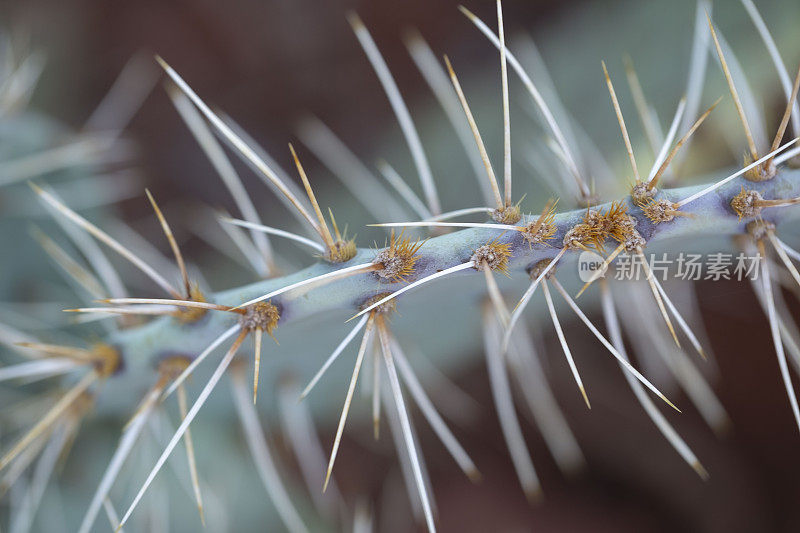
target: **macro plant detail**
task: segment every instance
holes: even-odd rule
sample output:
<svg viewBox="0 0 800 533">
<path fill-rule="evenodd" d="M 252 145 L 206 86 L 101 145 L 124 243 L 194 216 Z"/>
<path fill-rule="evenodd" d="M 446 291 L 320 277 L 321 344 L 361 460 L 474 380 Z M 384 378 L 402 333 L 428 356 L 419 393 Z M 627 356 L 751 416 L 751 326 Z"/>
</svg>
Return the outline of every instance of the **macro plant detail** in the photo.
<svg viewBox="0 0 800 533">
<path fill-rule="evenodd" d="M 597 154 L 574 142 L 577 125 L 506 45 L 503 4 L 496 0 L 496 28 L 461 6 L 464 17 L 497 52 L 501 90 L 496 107 L 502 120 L 502 172 L 496 172 L 465 84 L 457 76 L 459 56 L 437 57 L 417 33 L 406 38 L 411 57 L 445 111 L 478 181 L 460 185 L 475 189 L 485 205 L 452 206 L 434 177 L 426 147 L 388 66 L 365 24 L 353 13 L 347 19 L 392 108 L 420 183 L 409 183 L 384 160 L 377 164 L 389 187 L 377 186 L 377 196 L 350 182 L 386 239 L 383 246 L 361 247 L 348 234 L 348 212 L 318 202 L 314 174 L 306 172 L 304 147 L 287 144 L 300 186 L 232 118 L 203 99 L 175 65 L 156 55 L 168 99 L 232 196 L 242 218 L 219 212 L 214 218 L 260 279 L 222 291 L 210 290 L 172 232 L 180 225 L 147 188 L 143 193 L 173 257 L 177 279 L 67 202 L 46 178 L 49 153 L 0 182 L 24 182 L 81 253 L 65 249 L 39 228 L 33 234 L 81 297 L 82 304 L 65 310 L 81 325 L 99 326 L 93 334 L 62 336 L 72 342 L 56 342 L 0 323 L 0 341 L 17 354 L 17 361 L 0 367 L 0 382 L 54 384 L 40 400 L 42 414 L 24 428 L 14 425 L 0 456 L 0 492 L 21 491 L 9 514 L 12 531 L 30 531 L 46 488 L 85 420 L 94 412 L 125 419 L 117 443 L 74 527 L 82 532 L 149 527 L 141 518 L 166 470 L 187 469 L 181 484 L 206 525 L 210 483 L 203 480 L 206 460 L 198 453 L 193 431 L 220 383 L 230 382 L 233 408 L 259 479 L 284 528 L 292 532 L 334 529 L 369 530 L 377 509 L 374 502 L 346 502 L 336 482 L 336 463 L 352 406 L 367 402 L 374 441 L 386 438 L 381 429 L 388 427 L 415 517 L 429 532 L 437 529 L 435 491 L 413 416 L 417 410 L 460 470 L 474 483 L 481 483 L 481 466 L 442 401 L 443 390 L 461 407 L 469 403 L 460 389 L 433 368 L 423 372 L 410 345 L 419 340 L 398 328 L 415 306 L 434 308 L 443 302 L 423 297 L 439 284 L 473 316 L 482 345 L 492 402 L 519 486 L 533 506 L 546 497 L 517 411 L 527 408 L 559 470 L 569 474 L 586 461 L 579 441 L 548 382 L 540 356 L 542 335 L 555 333 L 557 347 L 587 409 L 591 409 L 593 376 L 581 372 L 582 358 L 563 323 L 573 316 L 616 362 L 641 407 L 669 445 L 703 481 L 714 475 L 672 423 L 684 404 L 657 384 L 639 361 L 640 351 L 655 352 L 708 426 L 719 432 L 731 422 L 702 368 L 712 360 L 701 320 L 681 307 L 676 294 L 696 298 L 691 283 L 662 284 L 645 257 L 647 248 L 681 249 L 681 242 L 704 236 L 722 237 L 757 259 L 757 275 L 748 279 L 770 327 L 766 345 L 774 357 L 798 430 L 800 412 L 791 374 L 800 370 L 800 332 L 784 293 L 798 294 L 800 253 L 788 244 L 800 201 L 800 113 L 797 102 L 800 68 L 792 78 L 752 0 L 741 1 L 768 48 L 785 97 L 774 134 L 768 138 L 740 68 L 713 22 L 710 3 L 699 0 L 689 86 L 664 134 L 645 98 L 632 64 L 627 65 L 628 82 L 654 158 L 646 175 L 606 62 L 598 64 L 615 119 L 631 175 L 601 178 Z M 277 368 L 269 361 L 285 336 L 312 336 L 320 316 L 340 320 L 340 340 L 313 375 L 295 376 L 306 388 L 270 376 L 291 450 L 309 490 L 312 512 L 296 501 L 258 413 L 260 383 Z M 513 97 L 531 103 L 544 127 L 547 153 L 557 170 L 558 195 L 539 197 L 521 194 L 512 174 L 512 82 L 524 89 Z M 681 160 L 708 119 L 732 106 L 743 132 L 744 161 L 707 184 L 681 185 Z M 302 229 L 298 232 L 266 225 L 230 159 L 239 157 L 266 184 Z M 324 124 L 311 123 L 300 141 L 321 160 L 349 161 L 351 156 Z M 321 441 L 307 405 L 327 380 L 324 402 L 343 406 L 331 442 Z M 161 428 L 154 457 L 138 463 L 140 472 L 125 483 L 135 486 L 132 499 L 113 498 L 126 464 L 144 449 L 143 436 L 156 425 Z M 707 55 L 714 53 L 728 93 L 700 112 Z M 129 290 L 106 256 L 109 250 L 154 283 L 153 292 Z M 586 255 L 598 256 L 602 264 L 576 292 L 563 276 Z M 645 279 L 623 283 L 608 276 L 623 257 L 640 259 Z M 21 106 L 25 98 L 9 89 L 36 81 L 20 67 L 9 75 L 0 101 Z M 310 265 L 296 269 L 276 252 L 283 238 L 307 252 Z M 346 382 L 332 384 L 329 370 L 356 353 Z M 180 418 L 173 426 L 167 408 L 174 403 Z M 535 303 L 543 304 L 536 322 L 529 321 Z M 460 328 L 443 314 L 441 328 Z M 599 309 L 602 326 L 590 318 Z"/>
</svg>

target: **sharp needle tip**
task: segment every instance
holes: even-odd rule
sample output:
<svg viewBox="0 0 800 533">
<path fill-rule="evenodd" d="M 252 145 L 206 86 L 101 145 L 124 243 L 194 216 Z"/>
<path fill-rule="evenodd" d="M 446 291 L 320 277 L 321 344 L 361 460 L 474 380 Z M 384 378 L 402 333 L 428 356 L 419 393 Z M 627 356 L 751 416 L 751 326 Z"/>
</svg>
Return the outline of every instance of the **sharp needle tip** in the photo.
<svg viewBox="0 0 800 533">
<path fill-rule="evenodd" d="M 591 409 L 591 405 L 586 392 L 585 387 L 581 385 L 579 388 L 585 402 L 588 408 Z"/>
<path fill-rule="evenodd" d="M 471 482 L 476 483 L 476 484 L 482 482 L 483 478 L 482 474 L 476 469 L 471 469 L 465 472 Z"/>
<path fill-rule="evenodd" d="M 710 477 L 708 472 L 699 461 L 694 461 L 691 466 L 701 478 L 704 481 L 708 481 Z"/>
</svg>

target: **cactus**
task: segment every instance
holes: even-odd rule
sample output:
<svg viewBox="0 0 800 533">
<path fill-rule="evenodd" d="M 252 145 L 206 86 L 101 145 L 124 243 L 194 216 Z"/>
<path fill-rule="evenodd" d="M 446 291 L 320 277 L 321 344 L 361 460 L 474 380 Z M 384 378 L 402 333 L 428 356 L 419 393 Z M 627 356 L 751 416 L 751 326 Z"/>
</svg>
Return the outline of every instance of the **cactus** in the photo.
<svg viewBox="0 0 800 533">
<path fill-rule="evenodd" d="M 219 494 L 206 484 L 195 454 L 195 417 L 203 410 L 230 410 L 227 404 L 207 402 L 225 374 L 232 378 L 233 403 L 259 476 L 285 528 L 294 531 L 335 527 L 341 518 L 330 511 L 331 501 L 342 498 L 330 480 L 358 380 L 370 382 L 373 430 L 377 440 L 384 418 L 392 433 L 413 504 L 431 532 L 437 529 L 424 460 L 407 407 L 415 404 L 460 468 L 474 481 L 481 479 L 478 468 L 436 409 L 425 379 L 418 378 L 405 352 L 407 338 L 431 339 L 430 350 L 444 369 L 457 367 L 477 337 L 466 329 L 481 330 L 495 408 L 521 488 L 535 502 L 542 490 L 516 416 L 510 379 L 519 384 L 559 466 L 567 472 L 582 461 L 579 445 L 544 381 L 524 314 L 529 302 L 542 292 L 547 310 L 538 321 L 551 322 L 580 393 L 589 408 L 591 385 L 585 386 L 558 317 L 565 304 L 618 362 L 638 401 L 671 446 L 703 479 L 709 476 L 701 461 L 661 412 L 659 404 L 680 408 L 630 362 L 622 337 L 649 337 L 679 370 L 674 375 L 715 430 L 728 419 L 699 368 L 706 356 L 698 323 L 684 315 L 644 260 L 646 283 L 618 283 L 599 276 L 619 267 L 620 258 L 642 258 L 646 251 L 683 249 L 682 242 L 703 236 L 725 237 L 758 260 L 754 289 L 769 320 L 771 338 L 798 429 L 800 416 L 788 366 L 800 360 L 796 329 L 778 287 L 800 281 L 795 263 L 800 255 L 777 236 L 795 221 L 800 195 L 797 137 L 784 142 L 785 131 L 799 132 L 800 118 L 796 104 L 800 73 L 791 81 L 777 52 L 771 50 L 788 101 L 772 140 L 761 136 L 741 76 L 710 18 L 693 63 L 698 63 L 708 36 L 716 52 L 747 142 L 745 164 L 706 184 L 666 188 L 692 137 L 717 104 L 697 114 L 702 82 L 680 103 L 666 136 L 658 132 L 631 68 L 628 75 L 656 156 L 649 173 L 642 172 L 609 71 L 601 65 L 632 172 L 626 192 L 605 197 L 606 190 L 621 190 L 624 180 L 595 184 L 592 169 L 599 164 L 572 121 L 505 46 L 501 3 L 497 1 L 498 32 L 464 8 L 464 14 L 500 52 L 503 170 L 495 173 L 466 92 L 447 56 L 441 67 L 418 36 L 409 37 L 409 49 L 454 124 L 477 172 L 484 205 L 444 213 L 420 135 L 366 26 L 353 14 L 350 23 L 389 98 L 420 177 L 421 199 L 386 162 L 379 165 L 394 192 L 374 188 L 364 199 L 389 234 L 384 247 L 360 248 L 320 205 L 297 150 L 290 146 L 302 190 L 229 118 L 208 106 L 164 59 L 157 58 L 168 79 L 167 91 L 174 105 L 230 190 L 244 219 L 219 218 L 264 280 L 215 293 L 193 280 L 166 216 L 149 190 L 146 194 L 175 258 L 180 284 L 75 210 L 40 180 L 30 184 L 40 200 L 62 223 L 98 240 L 151 279 L 165 296 L 139 298 L 117 293 L 100 272 L 71 268 L 75 283 L 90 294 L 105 293 L 99 305 L 68 310 L 93 320 L 115 321 L 93 345 L 46 343 L 4 326 L 0 334 L 14 349 L 34 359 L 0 369 L 1 379 L 69 374 L 71 385 L 0 458 L 0 472 L 18 473 L 36 461 L 26 502 L 12 522 L 29 526 L 57 457 L 66 449 L 94 400 L 95 414 L 128 420 L 109 464 L 96 474 L 99 482 L 80 521 L 80 531 L 91 531 L 104 507 L 113 528 L 129 527 L 142 499 L 163 488 L 153 483 L 178 446 L 185 448 L 188 470 L 187 488 L 205 522 L 204 494 Z M 300 394 L 338 399 L 314 405 L 320 416 L 329 416 L 349 382 L 327 469 L 315 472 L 328 500 L 314 496 L 315 512 L 293 487 L 286 488 L 255 408 L 293 413 L 287 427 L 303 428 L 312 448 L 318 443 L 305 406 L 287 407 L 300 390 L 284 382 L 277 397 L 257 395 L 262 377 L 279 377 L 290 368 L 311 382 Z M 512 190 L 510 76 L 517 75 L 542 116 L 560 181 L 561 200 L 528 199 L 536 214 L 523 214 Z M 160 444 L 156 462 L 144 462 L 148 476 L 119 516 L 108 496 L 146 427 L 169 425 L 160 405 L 175 394 L 181 421 Z M 308 236 L 264 225 L 217 138 L 246 161 L 278 195 Z M 275 238 L 286 238 L 311 251 L 317 262 L 285 275 L 274 252 Z M 303 141 L 324 160 L 350 161 L 323 126 L 307 121 Z M 601 258 L 603 265 L 573 298 L 557 277 L 588 256 Z M 312 332 L 326 339 L 331 331 L 346 336 L 313 377 L 307 372 L 311 342 L 303 342 Z M 356 360 L 350 376 L 332 365 L 360 334 Z M 607 334 L 600 331 L 577 303 L 600 304 Z M 638 319 L 629 317 L 625 298 L 639 298 L 649 306 Z M 290 356 L 278 355 L 264 335 L 302 349 Z M 204 385 L 190 404 L 185 381 L 191 376 Z M 465 328 L 462 338 L 441 340 L 441 328 Z M 360 506 L 344 521 L 363 523 L 371 513 Z M 248 391 L 246 354 L 253 353 L 252 402 Z M 742 2 L 758 27 L 761 20 L 750 0 Z M 296 450 L 303 469 L 314 463 L 312 455 Z M 220 347 L 226 352 L 216 365 L 205 361 Z M 404 212 L 415 212 L 422 220 L 397 221 Z M 703 28 L 705 1 L 698 4 L 698 27 Z M 375 200 L 389 197 L 385 209 L 375 208 Z M 517 305 L 509 309 L 506 297 L 513 294 Z M 478 222 L 458 222 L 466 214 Z M 684 352 L 681 339 L 693 348 Z"/>
</svg>

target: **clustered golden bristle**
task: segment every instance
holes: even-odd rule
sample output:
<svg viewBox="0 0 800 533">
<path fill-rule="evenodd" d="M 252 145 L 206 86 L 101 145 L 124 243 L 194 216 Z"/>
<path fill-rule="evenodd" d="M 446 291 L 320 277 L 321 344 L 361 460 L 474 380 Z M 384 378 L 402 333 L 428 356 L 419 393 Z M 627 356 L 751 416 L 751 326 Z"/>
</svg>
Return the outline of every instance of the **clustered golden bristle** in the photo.
<svg viewBox="0 0 800 533">
<path fill-rule="evenodd" d="M 484 265 L 491 270 L 497 270 L 508 276 L 508 261 L 512 254 L 510 243 L 499 243 L 498 238 L 488 242 L 474 250 L 471 259 L 476 270 L 484 269 Z"/>
<path fill-rule="evenodd" d="M 523 237 L 530 247 L 535 244 L 542 244 L 553 238 L 557 230 L 555 222 L 556 206 L 556 201 L 548 205 L 543 213 L 535 220 L 527 224 L 521 232 Z"/>
<path fill-rule="evenodd" d="M 603 251 L 605 242 L 610 238 L 622 243 L 642 238 L 635 229 L 636 222 L 627 212 L 627 206 L 622 200 L 611 204 L 607 212 L 596 210 L 587 210 L 582 222 L 570 228 L 565 235 L 563 242 L 564 246 L 571 249 L 577 248 L 587 250 L 592 247 L 599 251 Z"/>
<path fill-rule="evenodd" d="M 607 230 L 608 236 L 621 243 L 631 232 L 635 225 L 635 220 L 631 216 L 627 214 L 627 206 L 622 200 L 611 204 L 608 213 L 604 214 L 603 229 Z"/>
<path fill-rule="evenodd" d="M 743 185 L 740 192 L 731 200 L 730 204 L 732 208 L 736 213 L 741 221 L 742 218 L 750 218 L 760 215 L 761 209 L 757 202 L 764 199 L 759 192 L 754 190 L 746 190 Z"/>
<path fill-rule="evenodd" d="M 672 221 L 677 216 L 681 216 L 684 214 L 677 210 L 677 206 L 674 203 L 664 199 L 658 200 L 650 199 L 641 207 L 644 214 L 649 220 L 655 224 Z"/>
<path fill-rule="evenodd" d="M 768 160 L 767 162 L 757 165 L 745 173 L 744 176 L 748 181 L 758 182 L 767 181 L 773 178 L 777 172 L 777 168 L 773 160 Z M 751 156 L 747 155 L 744 158 L 744 166 L 748 166 L 754 162 L 754 160 Z"/>
<path fill-rule="evenodd" d="M 515 224 L 522 218 L 521 211 L 519 204 L 514 205 L 508 205 L 501 208 L 494 209 L 491 214 L 493 220 L 502 224 Z"/>
<path fill-rule="evenodd" d="M 331 210 L 329 208 L 329 214 L 334 231 L 335 239 L 332 246 L 328 246 L 323 258 L 332 263 L 343 263 L 348 261 L 356 255 L 357 251 L 357 247 L 354 238 L 347 239 L 347 227 L 345 226 L 344 232 L 340 232 L 338 226 Z"/>
<path fill-rule="evenodd" d="M 392 230 L 389 244 L 385 249 L 378 253 L 373 261 L 374 264 L 382 266 L 382 268 L 375 270 L 375 274 L 380 278 L 389 280 L 393 282 L 405 282 L 414 272 L 414 267 L 418 259 L 417 252 L 424 243 L 417 240 L 412 242 L 410 238 L 404 238 L 403 233 L 396 237 L 394 230 Z"/>
<path fill-rule="evenodd" d="M 630 228 L 628 232 L 620 235 L 619 237 L 615 237 L 620 244 L 624 245 L 625 250 L 630 253 L 643 249 L 646 244 L 646 240 L 641 235 L 635 228 L 635 220 L 633 217 L 629 217 L 631 222 Z"/>
<path fill-rule="evenodd" d="M 634 252 L 644 247 L 646 243 L 645 239 L 641 235 L 636 229 L 637 222 L 636 219 L 627 213 L 627 207 L 621 202 L 613 204 L 606 217 L 610 223 L 609 237 L 624 246 L 625 250 L 629 252 Z"/>
<path fill-rule="evenodd" d="M 261 330 L 265 332 L 271 336 L 280 319 L 280 311 L 277 306 L 268 301 L 261 301 L 246 307 L 244 314 L 240 317 L 239 322 L 242 330 L 247 331 Z"/>
<path fill-rule="evenodd" d="M 340 239 L 335 242 L 333 248 L 327 250 L 324 257 L 328 261 L 334 263 L 343 263 L 348 261 L 356 255 L 357 251 L 357 247 L 354 239 Z"/>
<path fill-rule="evenodd" d="M 769 207 L 782 207 L 800 204 L 800 197 L 790 198 L 765 199 L 758 191 L 752 190 L 747 190 L 742 186 L 740 193 L 732 198 L 730 204 L 732 208 L 738 215 L 739 219 L 756 217 L 760 216 L 762 209 Z"/>
<path fill-rule="evenodd" d="M 633 203 L 642 209 L 647 202 L 652 200 L 658 191 L 655 187 L 650 187 L 648 183 L 638 183 L 633 185 L 630 195 Z"/>
<path fill-rule="evenodd" d="M 566 249 L 578 249 L 589 250 L 588 246 L 585 244 L 593 240 L 592 227 L 585 223 L 580 223 L 567 230 L 563 239 L 563 244 Z"/>
</svg>

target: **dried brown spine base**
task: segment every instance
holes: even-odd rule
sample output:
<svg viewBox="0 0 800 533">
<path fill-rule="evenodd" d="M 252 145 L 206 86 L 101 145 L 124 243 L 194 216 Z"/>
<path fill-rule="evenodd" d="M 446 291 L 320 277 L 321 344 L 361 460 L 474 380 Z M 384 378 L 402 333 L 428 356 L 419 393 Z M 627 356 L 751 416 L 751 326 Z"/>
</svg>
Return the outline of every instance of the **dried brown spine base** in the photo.
<svg viewBox="0 0 800 533">
<path fill-rule="evenodd" d="M 100 342 L 93 345 L 91 349 L 92 354 L 93 366 L 99 377 L 104 378 L 111 376 L 122 367 L 122 357 L 118 349 L 109 344 Z"/>
<path fill-rule="evenodd" d="M 625 249 L 626 252 L 630 254 L 636 251 L 645 247 L 646 241 L 637 230 L 632 228 L 630 232 L 624 238 L 619 241 L 621 246 Z"/>
<path fill-rule="evenodd" d="M 263 331 L 271 335 L 280 320 L 280 311 L 277 306 L 268 301 L 263 301 L 247 306 L 244 310 L 244 314 L 240 317 L 239 322 L 240 326 L 243 331 L 251 331 L 258 330 Z"/>
<path fill-rule="evenodd" d="M 555 223 L 555 202 L 548 202 L 540 216 L 536 219 L 526 224 L 520 233 L 531 248 L 534 244 L 546 244 L 547 241 L 553 238 L 558 229 Z"/>
<path fill-rule="evenodd" d="M 396 311 L 396 300 L 389 300 L 373 308 L 370 312 L 376 315 L 387 316 Z M 370 297 L 363 302 L 359 307 L 361 310 L 366 309 L 378 302 L 391 295 L 393 293 L 387 292 L 383 292 Z"/>
<path fill-rule="evenodd" d="M 569 249 L 580 249 L 588 251 L 589 249 L 586 243 L 590 243 L 594 238 L 592 227 L 585 223 L 579 223 L 567 230 L 563 239 L 563 247 Z"/>
<path fill-rule="evenodd" d="M 414 267 L 418 258 L 417 253 L 424 243 L 419 241 L 412 242 L 409 238 L 403 238 L 402 234 L 396 238 L 393 230 L 389 246 L 377 254 L 372 263 L 383 267 L 374 271 L 375 275 L 382 279 L 388 280 L 392 282 L 403 282 L 414 273 Z"/>
<path fill-rule="evenodd" d="M 528 271 L 529 276 L 531 280 L 535 280 L 546 270 L 553 260 L 552 258 L 547 258 L 539 261 L 532 265 Z M 545 275 L 543 279 L 550 279 L 555 273 L 557 265 L 553 265 Z"/>
<path fill-rule="evenodd" d="M 474 250 L 470 260 L 476 270 L 481 270 L 486 267 L 493 271 L 497 270 L 508 276 L 508 261 L 511 255 L 511 243 L 501 243 L 496 240 L 494 240 Z"/>
<path fill-rule="evenodd" d="M 354 239 L 337 239 L 334 243 L 332 248 L 329 248 L 323 256 L 325 260 L 331 263 L 343 263 L 348 261 L 356 255 L 357 251 L 357 247 Z"/>
<path fill-rule="evenodd" d="M 689 216 L 689 214 L 678 210 L 678 204 L 672 202 L 665 199 L 658 200 L 652 200 L 646 203 L 642 208 L 643 213 L 649 220 L 655 224 L 672 221 L 675 217 L 682 216 Z"/>
<path fill-rule="evenodd" d="M 514 205 L 507 205 L 503 207 L 494 209 L 491 213 L 491 216 L 494 221 L 503 224 L 516 224 L 522 217 L 519 204 Z"/>
<path fill-rule="evenodd" d="M 599 251 L 603 251 L 605 242 L 611 237 L 618 242 L 626 241 L 634 230 L 636 223 L 635 219 L 627 214 L 627 207 L 622 201 L 611 203 L 607 211 L 589 209 L 584 216 L 583 222 L 575 225 L 566 232 L 562 244 L 569 249 L 579 249 L 588 250 L 592 247 Z"/>
<path fill-rule="evenodd" d="M 762 195 L 757 191 L 753 190 L 746 190 L 743 185 L 741 191 L 731 200 L 730 205 L 740 218 L 751 218 L 760 216 L 762 209 L 769 207 L 781 207 L 793 205 L 800 203 L 800 197 L 780 199 L 764 199 Z"/>
<path fill-rule="evenodd" d="M 761 182 L 771 180 L 777 173 L 777 167 L 771 160 L 756 166 L 750 170 L 743 174 L 747 180 L 754 182 Z M 750 165 L 753 161 L 749 157 L 745 157 L 744 166 Z"/>
<path fill-rule="evenodd" d="M 758 204 L 758 202 L 764 199 L 759 192 L 754 190 L 747 190 L 742 186 L 741 192 L 734 197 L 730 203 L 731 207 L 740 219 L 745 218 L 752 218 L 760 215 L 762 209 Z"/>
<path fill-rule="evenodd" d="M 200 307 L 184 307 L 182 306 L 177 308 L 173 315 L 174 318 L 183 324 L 190 324 L 195 323 L 205 316 L 208 310 Z M 202 303 L 208 303 L 204 295 L 196 284 L 190 285 L 189 300 Z"/>
<path fill-rule="evenodd" d="M 655 187 L 649 187 L 648 183 L 638 183 L 633 185 L 630 195 L 635 205 L 642 207 L 655 197 L 658 191 Z"/>
</svg>

